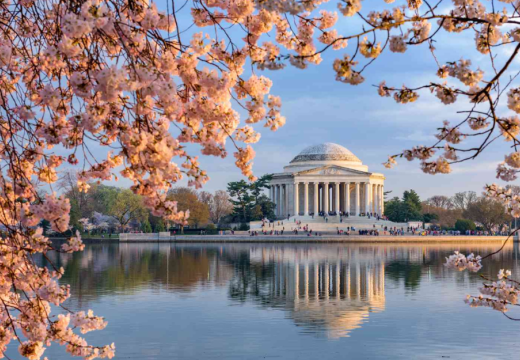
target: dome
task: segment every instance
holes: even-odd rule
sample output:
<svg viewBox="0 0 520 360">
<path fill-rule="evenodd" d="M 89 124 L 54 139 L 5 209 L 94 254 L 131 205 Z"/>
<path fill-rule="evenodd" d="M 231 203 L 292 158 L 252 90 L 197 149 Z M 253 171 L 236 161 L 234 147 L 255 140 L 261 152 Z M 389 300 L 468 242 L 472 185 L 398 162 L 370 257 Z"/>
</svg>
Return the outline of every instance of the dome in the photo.
<svg viewBox="0 0 520 360">
<path fill-rule="evenodd" d="M 361 164 L 362 163 L 360 159 L 356 157 L 353 153 L 346 148 L 340 145 L 333 143 L 322 143 L 322 144 L 310 146 L 306 148 L 299 154 L 290 162 L 291 164 L 295 163 L 311 161 L 325 161 L 329 160 L 334 161 L 345 161 L 357 163 Z"/>
</svg>

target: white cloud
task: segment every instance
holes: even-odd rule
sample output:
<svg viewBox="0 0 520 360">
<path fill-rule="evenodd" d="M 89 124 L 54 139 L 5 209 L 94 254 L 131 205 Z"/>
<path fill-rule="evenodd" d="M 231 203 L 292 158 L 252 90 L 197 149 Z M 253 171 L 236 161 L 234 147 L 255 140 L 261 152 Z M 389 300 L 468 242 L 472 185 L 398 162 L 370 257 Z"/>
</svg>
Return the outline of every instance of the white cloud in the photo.
<svg viewBox="0 0 520 360">
<path fill-rule="evenodd" d="M 413 141 L 417 141 L 415 142 L 422 141 L 424 142 L 429 141 L 433 141 L 436 139 L 435 138 L 432 134 L 428 134 L 423 131 L 416 130 L 416 131 L 406 134 L 401 134 L 394 137 L 396 140 Z"/>
</svg>

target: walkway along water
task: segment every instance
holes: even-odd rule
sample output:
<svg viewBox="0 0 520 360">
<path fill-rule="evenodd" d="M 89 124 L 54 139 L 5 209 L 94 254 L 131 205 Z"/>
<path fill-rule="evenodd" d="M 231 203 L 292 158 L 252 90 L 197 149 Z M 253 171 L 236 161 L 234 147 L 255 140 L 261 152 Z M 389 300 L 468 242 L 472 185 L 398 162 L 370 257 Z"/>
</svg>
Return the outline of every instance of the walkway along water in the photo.
<svg viewBox="0 0 520 360">
<path fill-rule="evenodd" d="M 329 235 L 317 236 L 295 235 L 266 235 L 250 236 L 246 231 L 245 234 L 225 235 L 174 235 L 170 236 L 168 233 L 152 234 L 120 234 L 119 242 L 166 242 L 199 243 L 270 243 L 274 242 L 283 243 L 322 243 L 326 242 L 345 243 L 450 243 L 455 242 L 500 243 L 506 240 L 508 236 L 467 236 L 463 235 L 457 236 L 423 236 L 415 235 L 396 236 L 382 235 L 378 236 L 350 235 Z"/>
</svg>

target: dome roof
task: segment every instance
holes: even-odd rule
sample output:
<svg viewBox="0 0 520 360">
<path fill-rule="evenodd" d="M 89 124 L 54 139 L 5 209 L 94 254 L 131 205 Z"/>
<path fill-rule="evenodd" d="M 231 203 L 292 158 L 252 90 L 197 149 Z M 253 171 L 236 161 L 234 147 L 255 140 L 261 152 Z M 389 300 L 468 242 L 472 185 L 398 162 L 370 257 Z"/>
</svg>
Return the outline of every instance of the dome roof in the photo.
<svg viewBox="0 0 520 360">
<path fill-rule="evenodd" d="M 345 161 L 361 163 L 361 160 L 358 158 L 350 151 L 346 148 L 340 145 L 333 143 L 324 143 L 316 145 L 310 146 L 306 148 L 289 163 L 295 163 L 309 161 L 323 161 L 328 160 Z"/>
</svg>

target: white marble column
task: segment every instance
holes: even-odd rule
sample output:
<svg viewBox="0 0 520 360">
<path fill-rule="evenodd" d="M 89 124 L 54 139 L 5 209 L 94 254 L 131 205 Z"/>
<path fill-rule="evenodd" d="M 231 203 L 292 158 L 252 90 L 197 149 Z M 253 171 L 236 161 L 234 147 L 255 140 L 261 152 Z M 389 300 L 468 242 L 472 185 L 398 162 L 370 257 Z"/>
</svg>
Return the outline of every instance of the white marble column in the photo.
<svg viewBox="0 0 520 360">
<path fill-rule="evenodd" d="M 359 216 L 360 212 L 360 184 L 361 183 L 357 182 L 355 184 L 355 216 Z"/>
<path fill-rule="evenodd" d="M 384 214 L 384 185 L 381 185 L 381 214 Z"/>
<path fill-rule="evenodd" d="M 331 189 L 330 205 L 331 211 L 334 211 L 335 207 L 336 200 L 335 195 L 335 190 L 336 190 L 333 182 L 330 187 Z"/>
<path fill-rule="evenodd" d="M 285 184 L 285 203 L 284 210 L 285 210 L 283 215 L 285 219 L 285 215 L 288 215 L 289 211 L 289 190 L 290 184 Z"/>
<path fill-rule="evenodd" d="M 279 202 L 280 192 L 279 185 L 275 185 L 275 205 L 276 203 L 275 209 L 275 213 L 278 217 L 279 213 L 279 206 L 280 200 Z"/>
<path fill-rule="evenodd" d="M 341 183 L 337 182 L 335 184 L 335 209 L 334 211 L 336 212 L 337 216 L 339 216 L 340 210 L 340 184 Z"/>
<path fill-rule="evenodd" d="M 383 185 L 380 184 L 379 187 L 379 191 L 380 197 L 379 195 L 379 200 L 378 205 L 379 203 L 379 210 L 381 216 L 383 212 L 383 205 L 382 207 L 383 201 Z"/>
<path fill-rule="evenodd" d="M 374 202 L 374 209 L 375 213 L 379 214 L 380 213 L 379 208 L 379 184 L 375 185 L 375 189 Z"/>
<path fill-rule="evenodd" d="M 280 189 L 280 198 L 279 215 L 282 216 L 283 216 L 284 208 L 283 210 L 284 196 L 284 192 L 283 185 L 281 184 L 279 185 Z"/>
<path fill-rule="evenodd" d="M 319 210 L 319 184 L 316 182 L 314 182 L 314 216 L 318 216 Z"/>
<path fill-rule="evenodd" d="M 376 200 L 377 192 L 376 186 L 378 186 L 374 184 L 371 184 L 370 187 L 371 191 L 370 202 L 370 207 L 372 212 L 375 213 L 377 212 L 376 206 L 377 202 Z"/>
<path fill-rule="evenodd" d="M 288 185 L 286 184 L 282 184 L 280 185 L 281 189 L 281 193 L 280 208 L 280 215 L 281 215 L 283 219 L 287 213 L 287 203 L 288 189 Z"/>
<path fill-rule="evenodd" d="M 329 207 L 329 183 L 327 182 L 324 183 L 323 202 L 323 211 L 324 211 L 326 216 L 328 215 Z"/>
<path fill-rule="evenodd" d="M 284 210 L 284 189 L 282 183 L 280 186 L 280 216 L 283 216 Z"/>
<path fill-rule="evenodd" d="M 309 197 L 308 190 L 309 192 L 308 186 L 308 182 L 305 182 L 304 185 L 304 215 L 307 216 L 309 215 Z"/>
<path fill-rule="evenodd" d="M 272 202 L 275 204 L 274 211 L 275 216 L 277 213 L 277 209 L 276 192 L 276 185 L 272 185 L 272 195 L 273 193 Z"/>
<path fill-rule="evenodd" d="M 285 211 L 285 191 L 284 186 L 282 183 L 280 186 L 280 216 L 284 217 L 283 216 Z"/>
<path fill-rule="evenodd" d="M 298 216 L 299 214 L 299 186 L 298 182 L 295 182 L 294 185 L 294 200 L 295 212 L 295 216 Z"/>
<path fill-rule="evenodd" d="M 379 183 L 377 186 L 377 212 L 380 216 L 381 214 L 381 186 Z"/>
<path fill-rule="evenodd" d="M 324 210 L 325 204 L 325 184 L 323 183 L 321 183 L 320 200 L 320 211 L 326 211 Z"/>
<path fill-rule="evenodd" d="M 349 213 L 350 216 L 350 182 L 347 182 L 345 185 L 345 209 L 344 211 Z"/>
<path fill-rule="evenodd" d="M 365 213 L 371 212 L 370 211 L 370 184 L 371 183 L 367 182 L 365 184 Z"/>
<path fill-rule="evenodd" d="M 374 184 L 373 186 L 372 184 L 373 193 L 372 198 L 373 208 L 374 213 L 378 214 L 379 213 L 378 208 L 378 184 Z"/>
</svg>

